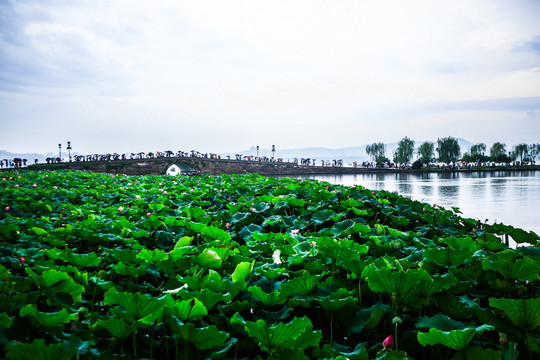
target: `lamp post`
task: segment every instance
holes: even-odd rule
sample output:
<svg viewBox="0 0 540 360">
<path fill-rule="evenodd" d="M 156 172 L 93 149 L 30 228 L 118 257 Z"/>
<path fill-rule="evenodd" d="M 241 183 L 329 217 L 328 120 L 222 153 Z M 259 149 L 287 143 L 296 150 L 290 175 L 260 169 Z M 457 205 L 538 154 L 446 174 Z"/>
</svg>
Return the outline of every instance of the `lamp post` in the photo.
<svg viewBox="0 0 540 360">
<path fill-rule="evenodd" d="M 67 142 L 68 158 L 69 162 L 71 162 L 71 158 L 70 151 L 72 149 L 70 141 Z"/>
<path fill-rule="evenodd" d="M 59 162 L 60 162 L 62 158 L 61 153 L 61 144 L 58 144 L 59 148 Z"/>
<path fill-rule="evenodd" d="M 275 145 L 272 145 L 272 150 L 273 156 L 272 155 L 273 160 L 275 157 L 275 153 L 276 149 L 275 151 Z"/>
<path fill-rule="evenodd" d="M 256 148 L 257 152 L 257 160 L 259 157 L 259 147 L 257 144 Z"/>
</svg>

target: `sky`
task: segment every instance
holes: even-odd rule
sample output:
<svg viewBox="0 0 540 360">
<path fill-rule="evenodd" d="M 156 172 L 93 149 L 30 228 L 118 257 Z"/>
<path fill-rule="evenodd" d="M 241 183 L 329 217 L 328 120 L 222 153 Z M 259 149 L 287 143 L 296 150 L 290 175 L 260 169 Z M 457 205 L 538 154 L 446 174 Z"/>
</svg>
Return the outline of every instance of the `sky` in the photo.
<svg viewBox="0 0 540 360">
<path fill-rule="evenodd" d="M 365 1 L 269 0 L 226 1 L 136 0 L 0 0 L 0 149 L 16 152 L 55 153 L 70 140 L 74 153 L 99 153 L 177 150 L 221 153 L 236 152 L 255 146 L 280 149 L 312 147 L 343 148 L 378 142 L 396 142 L 406 136 L 419 142 L 451 136 L 489 145 L 497 141 L 507 144 L 540 143 L 540 0 Z"/>
</svg>

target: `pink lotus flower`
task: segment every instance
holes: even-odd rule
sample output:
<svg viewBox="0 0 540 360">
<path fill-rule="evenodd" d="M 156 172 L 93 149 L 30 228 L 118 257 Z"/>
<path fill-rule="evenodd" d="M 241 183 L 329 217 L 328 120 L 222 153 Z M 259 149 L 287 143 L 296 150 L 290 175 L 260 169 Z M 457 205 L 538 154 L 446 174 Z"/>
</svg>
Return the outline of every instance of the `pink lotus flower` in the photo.
<svg viewBox="0 0 540 360">
<path fill-rule="evenodd" d="M 163 194 L 166 195 L 169 193 L 166 191 L 164 191 Z"/>
<path fill-rule="evenodd" d="M 375 195 L 375 191 L 372 191 L 372 195 Z"/>
<path fill-rule="evenodd" d="M 151 215 L 151 214 L 149 211 L 146 215 L 148 216 L 146 217 L 150 217 Z"/>
<path fill-rule="evenodd" d="M 325 186 L 325 190 L 326 188 L 328 191 L 329 187 L 330 186 Z"/>
<path fill-rule="evenodd" d="M 294 235 L 299 233 L 299 229 L 293 229 L 292 231 L 291 229 L 291 234 L 293 234 Z"/>
<path fill-rule="evenodd" d="M 424 213 L 426 210 L 424 206 L 422 210 Z"/>
<path fill-rule="evenodd" d="M 393 335 L 391 335 L 389 336 L 383 340 L 383 346 L 385 350 L 392 349 L 394 345 L 394 342 Z"/>
<path fill-rule="evenodd" d="M 38 185 L 34 183 L 32 186 L 35 187 L 39 186 Z"/>
<path fill-rule="evenodd" d="M 25 263 L 25 259 L 22 255 L 19 259 L 19 260 L 23 265 Z"/>
<path fill-rule="evenodd" d="M 10 209 L 9 205 L 8 207 L 7 205 L 5 208 L 5 211 L 9 211 Z"/>
<path fill-rule="evenodd" d="M 435 203 L 434 202 L 433 207 L 437 207 L 437 204 Z"/>
<path fill-rule="evenodd" d="M 230 226 L 230 224 L 228 221 L 225 226 L 226 226 L 227 230 Z"/>
<path fill-rule="evenodd" d="M 124 209 L 124 207 L 120 206 L 119 205 L 118 211 L 123 211 Z"/>
<path fill-rule="evenodd" d="M 58 186 L 54 186 L 54 189 L 57 190 L 58 188 Z"/>
<path fill-rule="evenodd" d="M 13 187 L 18 188 L 19 186 L 19 184 L 17 184 Z"/>
</svg>

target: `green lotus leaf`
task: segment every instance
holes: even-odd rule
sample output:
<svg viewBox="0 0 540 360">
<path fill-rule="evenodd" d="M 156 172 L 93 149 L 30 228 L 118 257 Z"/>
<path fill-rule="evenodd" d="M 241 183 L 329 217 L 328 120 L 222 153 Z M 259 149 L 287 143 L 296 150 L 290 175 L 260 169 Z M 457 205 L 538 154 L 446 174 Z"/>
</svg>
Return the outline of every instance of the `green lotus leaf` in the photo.
<svg viewBox="0 0 540 360">
<path fill-rule="evenodd" d="M 355 333 L 359 333 L 363 328 L 369 329 L 373 329 L 377 327 L 382 318 L 386 313 L 390 311 L 390 307 L 382 302 L 378 302 L 369 308 L 358 310 L 355 314 L 352 320 L 350 327 L 350 331 Z"/>
<path fill-rule="evenodd" d="M 77 254 L 69 252 L 65 256 L 65 260 L 70 263 L 70 264 L 79 268 L 90 267 L 97 267 L 101 263 L 102 259 L 94 253 L 84 254 Z"/>
<path fill-rule="evenodd" d="M 227 340 L 229 336 L 226 332 L 217 330 L 219 329 L 214 325 L 201 328 L 196 328 L 193 323 L 184 323 L 172 315 L 169 318 L 169 325 L 171 328 L 179 337 L 192 344 L 199 349 L 204 350 L 210 349 L 217 346 L 223 346 Z"/>
<path fill-rule="evenodd" d="M 248 219 L 250 213 L 246 212 L 236 212 L 231 218 L 229 222 L 231 223 L 229 224 L 239 224 Z"/>
<path fill-rule="evenodd" d="M 200 283 L 200 287 L 196 289 L 202 289 L 206 288 L 217 293 L 221 293 L 223 294 L 230 293 L 231 296 L 236 296 L 240 291 L 244 290 L 246 286 L 246 282 L 233 282 L 226 279 L 222 279 L 220 274 L 213 270 L 210 270 L 208 275 Z M 197 288 L 190 285 L 188 285 L 194 289 Z"/>
<path fill-rule="evenodd" d="M 343 235 L 341 234 L 346 235 L 348 228 L 349 230 L 352 225 L 354 225 L 354 222 L 349 219 L 340 222 L 338 222 L 334 225 L 332 227 L 330 230 L 334 236 Z M 333 221 L 339 221 L 339 218 L 341 218 L 341 216 L 336 217 L 336 216 L 332 217 Z M 339 214 L 342 215 L 344 214 Z"/>
<path fill-rule="evenodd" d="M 525 230 L 517 228 L 512 228 L 509 234 L 514 240 L 515 242 L 520 244 L 524 243 L 528 243 L 529 244 L 534 245 L 540 240 L 540 236 L 536 234 L 536 233 L 532 231 L 526 232 Z"/>
<path fill-rule="evenodd" d="M 65 308 L 57 312 L 42 312 L 37 310 L 37 306 L 34 304 L 29 304 L 22 307 L 19 312 L 20 317 L 30 316 L 34 320 L 33 322 L 39 327 L 44 327 L 49 328 L 54 327 L 60 324 L 64 324 L 76 319 L 77 317 L 77 313 L 69 314 Z"/>
<path fill-rule="evenodd" d="M 325 254 L 333 260 L 336 261 L 340 260 L 345 261 L 347 260 L 358 259 L 360 255 L 368 253 L 369 247 L 366 245 L 361 245 L 357 243 L 352 240 L 340 240 L 332 238 L 318 238 L 317 241 L 317 247 L 321 253 Z"/>
<path fill-rule="evenodd" d="M 166 304 L 170 302 L 170 295 L 165 297 L 157 298 L 144 294 L 139 293 L 119 292 L 114 288 L 109 290 L 105 293 L 104 302 L 108 305 L 118 305 L 120 306 L 118 314 L 120 316 L 129 323 L 132 323 L 140 320 L 150 315 L 160 315 Z"/>
<path fill-rule="evenodd" d="M 183 321 L 190 319 L 200 319 L 204 316 L 209 314 L 204 304 L 200 300 L 196 298 L 192 298 L 191 300 L 185 300 L 173 303 L 175 304 L 168 310 L 173 314 L 180 320 Z"/>
<path fill-rule="evenodd" d="M 258 213 L 263 213 L 269 210 L 271 206 L 265 203 L 259 202 L 260 203 L 255 203 L 250 206 L 251 209 L 253 209 L 253 212 Z"/>
<path fill-rule="evenodd" d="M 201 233 L 206 226 L 206 225 L 202 223 L 192 222 L 187 222 L 186 225 L 187 228 L 191 231 L 195 233 Z"/>
<path fill-rule="evenodd" d="M 28 230 L 35 232 L 34 233 L 39 236 L 43 236 L 49 233 L 44 229 L 37 227 L 33 227 Z"/>
<path fill-rule="evenodd" d="M 296 348 L 305 349 L 311 346 L 317 346 L 322 336 L 321 331 L 313 331 L 311 321 L 306 317 L 301 318 L 295 317 L 287 324 L 281 322 L 274 326 L 270 326 L 263 320 L 259 320 L 255 322 L 245 321 L 237 312 L 231 319 L 231 324 L 242 324 L 250 337 L 254 338 L 261 349 L 269 353 L 286 351 Z"/>
<path fill-rule="evenodd" d="M 331 347 L 329 344 L 325 344 L 322 348 L 314 350 L 313 354 L 319 359 L 354 360 L 369 360 L 369 355 L 366 349 L 367 343 L 365 342 L 357 344 L 353 349 L 343 345 L 341 345 L 336 342 L 334 342 Z"/>
<path fill-rule="evenodd" d="M 14 317 L 13 316 L 11 317 L 5 312 L 4 312 L 0 314 L 0 328 L 8 328 L 12 325 Z"/>
<path fill-rule="evenodd" d="M 457 283 L 457 280 L 452 274 L 449 273 L 441 275 L 434 275 L 430 276 L 431 281 L 421 281 L 417 283 L 412 290 L 404 296 L 404 302 L 412 306 L 417 308 L 421 306 L 426 306 L 429 304 L 431 296 L 436 293 L 449 288 Z"/>
<path fill-rule="evenodd" d="M 498 272 L 507 280 L 533 281 L 539 278 L 540 266 L 537 262 L 532 259 L 527 257 L 513 261 L 509 261 L 509 259 L 496 259 L 496 257 L 485 259 L 482 263 L 484 270 L 493 270 Z"/>
<path fill-rule="evenodd" d="M 311 274 L 306 270 L 302 275 L 289 280 L 282 284 L 281 283 L 280 290 L 281 294 L 284 298 L 288 298 L 294 296 L 305 296 L 311 293 L 316 287 L 319 281 L 320 276 L 318 275 Z"/>
<path fill-rule="evenodd" d="M 100 326 L 104 328 L 114 337 L 118 339 L 123 339 L 127 337 L 133 333 L 136 329 L 136 323 L 132 323 L 129 325 L 123 320 L 119 318 L 112 318 L 112 317 L 105 320 L 101 319 L 97 320 L 93 327 L 97 327 Z"/>
<path fill-rule="evenodd" d="M 231 235 L 227 232 L 223 230 L 216 227 L 211 226 L 207 226 L 202 230 L 202 234 L 203 234 L 210 239 L 225 242 L 231 240 Z"/>
<path fill-rule="evenodd" d="M 304 262 L 306 258 L 310 256 L 314 256 L 318 254 L 318 250 L 316 244 L 310 241 L 303 241 L 293 246 L 294 254 L 289 257 L 288 261 L 293 264 L 300 263 Z"/>
<path fill-rule="evenodd" d="M 278 290 L 273 291 L 269 293 L 265 292 L 261 287 L 257 286 L 251 286 L 247 289 L 252 295 L 254 297 L 263 303 L 264 305 L 269 306 L 281 305 L 288 301 L 286 297 L 282 296 Z"/>
<path fill-rule="evenodd" d="M 412 359 L 408 357 L 407 353 L 403 351 L 387 350 L 380 350 L 376 355 L 376 356 L 375 360 L 412 360 Z"/>
<path fill-rule="evenodd" d="M 68 294 L 72 299 L 72 303 L 79 303 L 82 299 L 82 294 L 85 290 L 84 286 L 76 283 L 68 274 L 59 271 L 55 269 L 50 269 L 45 271 L 39 276 L 27 267 L 26 271 L 38 286 L 43 289 L 43 290 L 49 298 L 52 298 L 60 293 Z"/>
<path fill-rule="evenodd" d="M 444 331 L 463 329 L 466 327 L 464 323 L 454 320 L 443 314 L 439 313 L 434 316 L 430 317 L 420 317 L 417 322 L 416 325 L 417 328 L 433 328 Z"/>
<path fill-rule="evenodd" d="M 314 213 L 312 218 L 311 221 L 312 221 L 317 225 L 321 225 L 325 223 L 330 220 L 335 213 L 331 210 L 329 209 L 325 209 L 327 210 L 320 210 Z"/>
<path fill-rule="evenodd" d="M 244 281 L 248 278 L 252 271 L 255 263 L 255 261 L 251 262 L 242 262 L 238 264 L 237 265 L 232 275 L 231 276 L 232 281 L 235 282 L 240 281 Z"/>
<path fill-rule="evenodd" d="M 486 360 L 501 359 L 502 357 L 501 351 L 497 351 L 489 348 L 484 348 L 477 346 L 471 346 L 462 351 L 456 353 L 450 360 L 465 360 L 469 359 L 480 360 Z M 508 359 L 505 356 L 504 359 Z"/>
<path fill-rule="evenodd" d="M 226 294 L 218 293 L 212 291 L 208 289 L 203 289 L 199 290 L 191 291 L 186 291 L 178 294 L 185 300 L 189 300 L 193 298 L 196 298 L 202 302 L 205 307 L 209 310 L 213 308 L 218 302 L 229 303 L 231 300 L 231 294 L 227 293 Z"/>
<path fill-rule="evenodd" d="M 482 325 L 477 327 L 467 327 L 463 329 L 444 331 L 432 328 L 427 333 L 419 332 L 417 334 L 417 339 L 422 346 L 440 344 L 455 350 L 462 350 L 466 348 L 476 334 L 484 331 L 493 329 L 493 326 L 489 325 Z"/>
<path fill-rule="evenodd" d="M 200 218 L 204 217 L 206 213 L 202 208 L 198 207 L 186 207 L 183 211 L 188 218 L 194 220 L 200 219 Z"/>
<path fill-rule="evenodd" d="M 331 294 L 330 296 L 322 297 L 318 297 L 316 300 L 324 310 L 331 312 L 335 312 L 341 309 L 346 306 L 351 305 L 356 305 L 356 300 L 354 297 L 350 296 L 348 291 L 344 289 L 339 289 L 339 291 Z"/>
<path fill-rule="evenodd" d="M 355 208 L 359 206 L 360 204 L 356 199 L 352 198 L 348 198 L 344 200 L 341 200 L 340 202 L 341 206 L 347 209 Z"/>
<path fill-rule="evenodd" d="M 512 323 L 520 329 L 529 330 L 531 331 L 537 328 L 540 324 L 540 298 L 525 299 L 508 299 L 502 298 L 500 299 L 490 298 L 489 301 L 490 306 L 502 310 L 508 317 Z"/>
<path fill-rule="evenodd" d="M 174 249 L 182 248 L 188 246 L 190 246 L 194 238 L 195 237 L 189 236 L 185 236 L 178 239 L 178 240 L 174 247 Z"/>
<path fill-rule="evenodd" d="M 251 236 L 255 233 L 264 233 L 264 231 L 262 227 L 256 224 L 250 224 L 250 225 L 243 227 L 238 233 L 238 234 L 241 238 L 246 239 L 247 237 Z"/>
<path fill-rule="evenodd" d="M 367 225 L 366 225 L 359 223 L 355 223 L 350 229 L 352 233 L 367 234 L 371 234 L 372 229 Z"/>
<path fill-rule="evenodd" d="M 456 249 L 452 247 L 446 247 L 442 248 L 438 247 L 424 249 L 424 256 L 426 260 L 430 260 L 441 266 L 458 266 L 465 263 L 468 260 L 470 260 L 475 251 L 471 248 L 466 247 L 462 249 Z"/>
<path fill-rule="evenodd" d="M 210 268 L 217 268 L 221 267 L 222 263 L 222 260 L 216 251 L 211 249 L 205 248 L 201 254 L 199 254 L 198 258 L 200 265 L 206 266 Z"/>
<path fill-rule="evenodd" d="M 45 341 L 42 339 L 36 339 L 31 343 L 21 343 L 10 342 L 6 347 L 7 352 L 6 357 L 12 360 L 26 360 L 30 359 L 35 360 L 49 360 L 53 359 L 58 360 L 70 360 L 75 357 L 77 350 L 72 348 L 70 349 L 66 348 L 63 344 L 53 344 L 45 345 Z"/>
<path fill-rule="evenodd" d="M 150 263 L 154 264 L 168 259 L 170 257 L 169 256 L 164 250 L 158 249 L 151 250 L 147 249 L 142 249 L 137 255 L 138 258 L 143 259 L 146 263 Z"/>
<path fill-rule="evenodd" d="M 422 269 L 410 269 L 405 271 L 401 270 L 395 271 L 391 271 L 387 268 L 383 268 L 379 269 L 375 264 L 370 264 L 362 271 L 362 278 L 366 278 L 370 289 L 375 292 L 384 292 L 389 294 L 393 294 L 397 296 L 403 296 L 414 287 L 417 283 L 424 282 L 428 282 L 432 281 L 428 273 Z"/>
<path fill-rule="evenodd" d="M 125 265 L 124 263 L 120 262 L 121 263 L 111 265 L 111 268 L 117 273 L 121 275 L 132 277 L 136 277 L 147 274 L 148 273 L 148 269 L 138 266 L 138 267 L 130 265 Z"/>
</svg>

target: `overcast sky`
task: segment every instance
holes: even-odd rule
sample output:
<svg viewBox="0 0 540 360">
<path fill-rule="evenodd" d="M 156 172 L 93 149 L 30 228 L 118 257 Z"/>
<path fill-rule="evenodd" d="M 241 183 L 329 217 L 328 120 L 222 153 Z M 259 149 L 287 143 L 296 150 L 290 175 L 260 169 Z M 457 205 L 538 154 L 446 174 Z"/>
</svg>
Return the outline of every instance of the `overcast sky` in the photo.
<svg viewBox="0 0 540 360">
<path fill-rule="evenodd" d="M 461 137 L 475 143 L 500 141 L 508 144 L 540 142 L 540 0 L 365 1 L 259 0 L 236 1 L 42 0 L 0 0 L 0 148 L 13 152 L 55 152 L 69 141 L 78 153 L 94 153 L 197 149 L 204 152 L 235 152 L 257 145 L 269 149 L 273 143 L 278 149 L 322 146 L 336 148 L 379 142 L 397 142 L 406 135 L 419 142 L 448 136 Z"/>
</svg>

